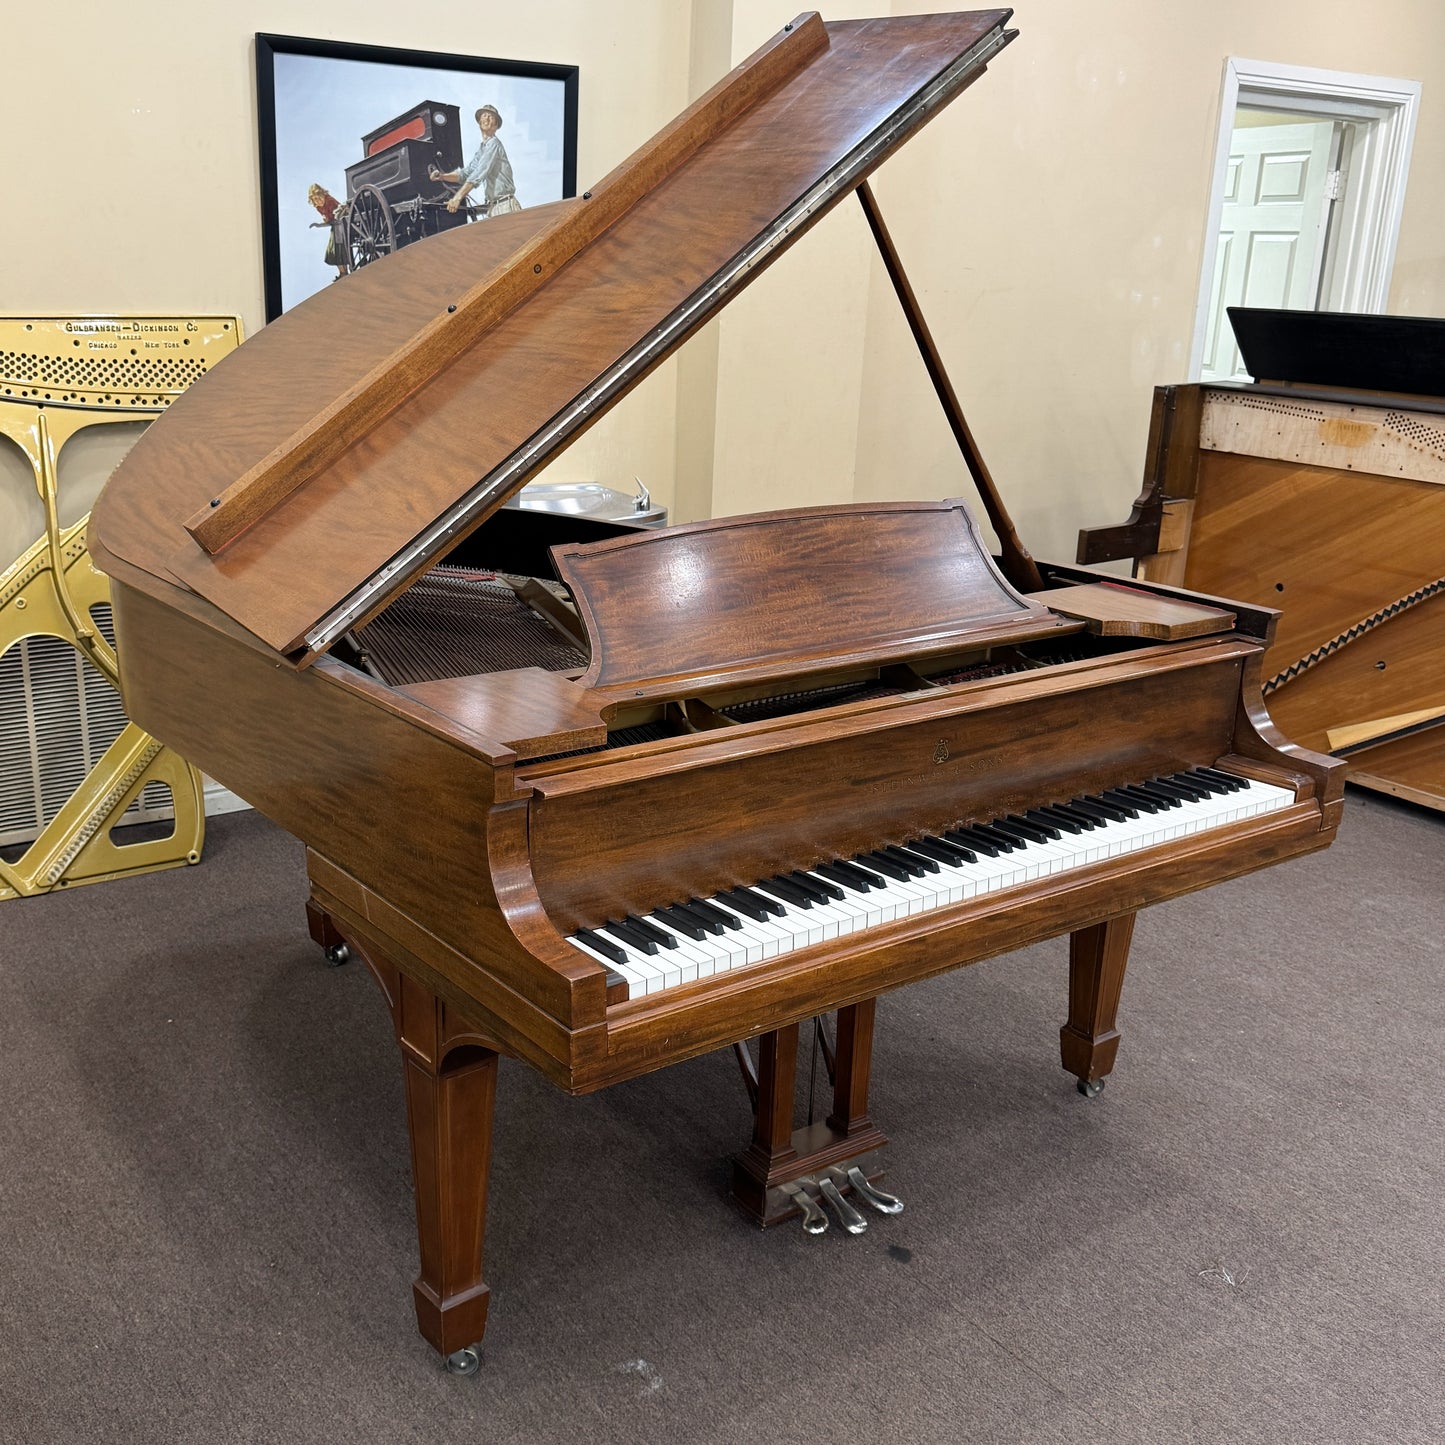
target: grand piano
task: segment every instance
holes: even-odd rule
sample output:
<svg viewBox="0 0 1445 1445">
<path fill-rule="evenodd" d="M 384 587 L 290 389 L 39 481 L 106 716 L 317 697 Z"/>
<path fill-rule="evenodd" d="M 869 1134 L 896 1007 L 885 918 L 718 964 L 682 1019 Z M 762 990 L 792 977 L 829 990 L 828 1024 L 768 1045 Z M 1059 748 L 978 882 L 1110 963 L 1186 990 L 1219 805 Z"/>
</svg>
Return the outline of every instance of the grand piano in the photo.
<svg viewBox="0 0 1445 1445">
<path fill-rule="evenodd" d="M 1062 1065 L 1089 1097 L 1100 1091 L 1118 1050 L 1116 1012 L 1136 911 L 1150 904 L 1329 844 L 1340 817 L 1341 764 L 1293 746 L 1271 724 L 1261 700 L 1261 660 L 1275 612 L 1035 561 L 1019 539 L 972 437 L 866 181 L 869 173 L 1013 39 L 1007 11 L 826 23 L 811 13 L 793 22 L 616 171 L 579 198 L 448 232 L 348 277 L 273 323 L 180 399 L 134 448 L 94 508 L 91 551 L 112 579 L 126 703 L 132 717 L 307 843 L 312 934 L 336 956 L 361 958 L 382 986 L 403 1056 L 422 1263 L 413 1295 L 420 1332 L 456 1370 L 474 1370 L 488 1310 L 481 1260 L 498 1055 L 517 1057 L 576 1095 L 733 1045 L 754 1105 L 753 1139 L 734 1167 L 733 1196 L 762 1225 L 798 1217 L 811 1232 L 902 1207 L 880 1184 L 885 1137 L 868 1112 L 870 1053 L 878 994 L 1054 935 L 1072 938 Z M 723 518 L 653 532 L 536 518 L 503 506 L 523 484 L 832 206 L 858 194 L 1001 549 L 992 557 L 963 501 L 846 505 Z M 795 1128 L 794 1083 L 800 1025 L 831 1015 L 829 1115 Z"/>
</svg>

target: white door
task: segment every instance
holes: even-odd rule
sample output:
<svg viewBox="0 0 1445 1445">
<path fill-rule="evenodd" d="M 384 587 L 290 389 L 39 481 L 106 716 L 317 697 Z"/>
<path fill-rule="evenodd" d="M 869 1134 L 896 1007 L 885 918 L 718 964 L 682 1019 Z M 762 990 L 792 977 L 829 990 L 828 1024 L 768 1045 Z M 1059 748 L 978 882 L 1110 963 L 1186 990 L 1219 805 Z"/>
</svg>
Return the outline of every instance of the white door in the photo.
<svg viewBox="0 0 1445 1445">
<path fill-rule="evenodd" d="M 1235 125 L 1231 141 L 1201 376 L 1205 380 L 1248 380 L 1226 313 L 1227 306 L 1240 305 L 1308 310 L 1315 309 L 1328 229 L 1330 161 L 1335 124 L 1329 120 L 1290 124 Z"/>
</svg>

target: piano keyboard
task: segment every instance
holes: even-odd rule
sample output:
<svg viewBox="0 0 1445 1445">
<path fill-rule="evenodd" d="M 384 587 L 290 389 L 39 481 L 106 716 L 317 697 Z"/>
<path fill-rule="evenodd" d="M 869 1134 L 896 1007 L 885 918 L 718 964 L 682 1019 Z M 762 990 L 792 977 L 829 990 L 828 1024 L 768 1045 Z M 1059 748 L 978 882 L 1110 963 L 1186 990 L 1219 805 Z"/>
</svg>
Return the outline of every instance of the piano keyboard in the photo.
<svg viewBox="0 0 1445 1445">
<path fill-rule="evenodd" d="M 1187 836 L 1286 808 L 1295 801 L 1293 791 L 1206 767 L 993 819 L 778 876 L 704 898 L 692 898 L 657 909 L 645 917 L 632 915 L 572 934 L 568 941 L 625 981 L 633 998 L 771 959 L 834 938 Z"/>
</svg>

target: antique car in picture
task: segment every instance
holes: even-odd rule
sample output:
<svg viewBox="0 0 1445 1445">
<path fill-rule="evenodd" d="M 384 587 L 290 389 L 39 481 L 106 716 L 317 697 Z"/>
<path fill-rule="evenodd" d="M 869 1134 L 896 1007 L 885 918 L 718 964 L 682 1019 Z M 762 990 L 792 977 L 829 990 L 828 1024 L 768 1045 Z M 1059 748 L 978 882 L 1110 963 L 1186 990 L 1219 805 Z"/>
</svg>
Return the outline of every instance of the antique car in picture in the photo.
<svg viewBox="0 0 1445 1445">
<path fill-rule="evenodd" d="M 428 179 L 432 167 L 443 173 L 458 171 L 463 164 L 460 112 L 456 105 L 426 100 L 362 137 L 363 159 L 345 169 L 347 205 L 334 220 L 337 253 L 353 271 L 395 250 L 485 214 L 485 207 L 465 203 L 454 213 L 445 208 L 452 191 L 445 183 Z"/>
</svg>

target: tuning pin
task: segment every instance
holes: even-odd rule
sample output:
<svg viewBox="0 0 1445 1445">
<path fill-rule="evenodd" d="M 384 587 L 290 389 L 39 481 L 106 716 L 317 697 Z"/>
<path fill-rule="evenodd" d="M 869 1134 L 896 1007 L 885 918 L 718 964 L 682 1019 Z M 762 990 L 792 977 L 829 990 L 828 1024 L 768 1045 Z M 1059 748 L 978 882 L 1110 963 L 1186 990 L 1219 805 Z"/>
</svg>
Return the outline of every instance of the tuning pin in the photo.
<svg viewBox="0 0 1445 1445">
<path fill-rule="evenodd" d="M 837 1214 L 839 1222 L 846 1232 L 855 1235 L 865 1232 L 868 1226 L 867 1219 L 845 1199 L 832 1178 L 824 1177 L 819 1182 L 820 1192 Z"/>
</svg>

